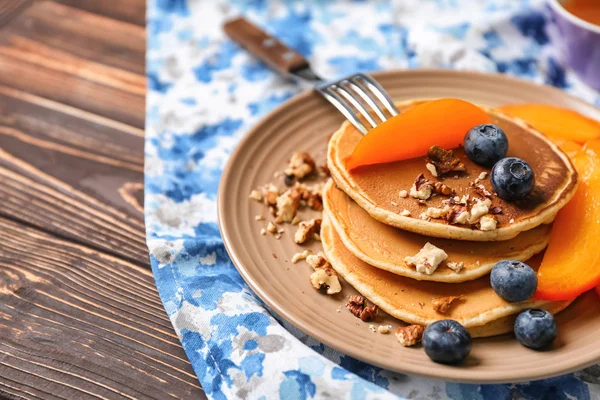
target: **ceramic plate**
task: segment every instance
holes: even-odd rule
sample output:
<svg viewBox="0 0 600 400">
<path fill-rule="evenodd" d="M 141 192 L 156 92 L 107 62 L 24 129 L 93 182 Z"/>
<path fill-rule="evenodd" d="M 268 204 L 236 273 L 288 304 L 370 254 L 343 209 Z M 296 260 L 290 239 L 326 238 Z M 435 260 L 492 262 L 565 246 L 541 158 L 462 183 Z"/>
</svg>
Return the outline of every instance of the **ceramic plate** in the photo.
<svg viewBox="0 0 600 400">
<path fill-rule="evenodd" d="M 295 151 L 307 151 L 323 164 L 328 138 L 344 121 L 337 111 L 315 93 L 306 92 L 286 102 L 267 116 L 250 131 L 234 152 L 222 176 L 218 198 L 219 224 L 227 250 L 242 276 L 259 297 L 281 316 L 312 337 L 342 352 L 364 361 L 390 370 L 452 381 L 479 383 L 513 382 L 545 378 L 579 369 L 600 361 L 600 302 L 593 292 L 586 293 L 557 317 L 560 334 L 552 350 L 536 352 L 523 347 L 510 335 L 474 340 L 472 354 L 461 366 L 445 366 L 431 362 L 421 347 L 403 348 L 392 334 L 385 335 L 371 332 L 367 324 L 354 317 L 344 307 L 346 297 L 356 292 L 343 281 L 343 292 L 333 297 L 318 293 L 308 282 L 312 268 L 303 261 L 293 265 L 289 259 L 301 248 L 293 242 L 294 226 L 286 225 L 281 240 L 259 235 L 266 222 L 255 221 L 255 215 L 269 216 L 263 205 L 247 199 L 251 190 L 275 180 L 273 174 L 284 169 L 290 155 Z M 557 90 L 502 76 L 468 72 L 433 70 L 383 72 L 373 74 L 396 101 L 424 98 L 457 97 L 483 105 L 494 106 L 513 103 L 544 103 L 573 109 L 600 121 L 600 109 Z M 400 323 L 389 316 L 382 316 L 374 324 L 391 324 L 395 329 Z M 321 243 L 314 243 L 308 247 L 318 252 Z"/>
</svg>

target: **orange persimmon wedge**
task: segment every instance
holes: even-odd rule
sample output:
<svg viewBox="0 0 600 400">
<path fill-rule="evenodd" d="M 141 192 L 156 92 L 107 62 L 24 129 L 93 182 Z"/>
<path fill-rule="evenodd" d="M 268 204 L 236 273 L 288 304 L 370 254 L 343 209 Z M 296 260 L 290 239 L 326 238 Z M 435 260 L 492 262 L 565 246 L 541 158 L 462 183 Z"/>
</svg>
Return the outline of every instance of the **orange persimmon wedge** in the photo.
<svg viewBox="0 0 600 400">
<path fill-rule="evenodd" d="M 346 167 L 351 170 L 360 166 L 391 162 L 418 157 L 426 154 L 431 146 L 436 145 L 446 149 L 452 149 L 458 147 L 463 141 L 465 134 L 473 127 L 480 124 L 491 123 L 491 119 L 483 110 L 471 103 L 459 99 L 447 98 L 427 102 L 417 105 L 377 126 L 366 134 L 361 140 L 353 152 L 346 160 Z"/>
<path fill-rule="evenodd" d="M 550 138 L 551 141 L 561 148 L 561 150 L 565 152 L 570 159 L 573 159 L 578 153 L 582 149 L 581 145 L 571 140 L 555 139 Z"/>
<path fill-rule="evenodd" d="M 538 287 L 534 298 L 546 300 L 571 300 L 586 291 L 592 289 L 600 284 L 600 253 L 598 249 L 598 233 L 600 229 L 600 141 L 595 140 L 587 143 L 574 159 L 574 163 L 580 175 L 580 182 L 576 193 L 572 200 L 557 214 L 551 234 L 549 244 L 538 272 Z"/>
<path fill-rule="evenodd" d="M 518 105 L 507 105 L 498 108 L 507 114 L 515 116 L 524 120 L 530 124 L 539 131 L 551 138 L 570 140 L 582 144 L 589 140 L 600 138 L 600 122 L 584 116 L 579 113 L 569 109 L 539 104 L 522 104 Z"/>
</svg>

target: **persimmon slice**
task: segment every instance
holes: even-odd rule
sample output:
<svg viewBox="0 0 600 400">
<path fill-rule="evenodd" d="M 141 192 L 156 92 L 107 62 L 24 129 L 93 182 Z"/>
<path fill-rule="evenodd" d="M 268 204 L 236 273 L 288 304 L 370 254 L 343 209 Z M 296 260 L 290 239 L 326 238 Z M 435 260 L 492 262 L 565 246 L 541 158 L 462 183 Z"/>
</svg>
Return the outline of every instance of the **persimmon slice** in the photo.
<svg viewBox="0 0 600 400">
<path fill-rule="evenodd" d="M 582 147 L 581 145 L 571 140 L 555 139 L 551 139 L 551 141 L 560 147 L 562 151 L 564 151 L 567 156 L 572 159 L 576 156 L 581 149 Z"/>
<path fill-rule="evenodd" d="M 574 163 L 580 174 L 580 182 L 576 193 L 572 200 L 557 214 L 551 234 L 549 244 L 538 272 L 538 288 L 534 298 L 546 300 L 567 300 L 572 299 L 600 284 L 600 253 L 598 249 L 598 233 L 600 229 L 600 141 L 595 141 L 585 146 L 574 159 Z"/>
<path fill-rule="evenodd" d="M 538 104 L 522 104 L 518 105 L 507 105 L 498 108 L 507 114 L 513 115 L 526 121 L 539 131 L 551 138 L 570 140 L 582 144 L 589 140 L 600 138 L 600 122 L 584 116 L 577 112 L 568 109 L 546 105 Z"/>
<path fill-rule="evenodd" d="M 458 147 L 463 141 L 465 134 L 473 127 L 480 124 L 491 123 L 490 117 L 481 109 L 473 104 L 463 100 L 451 98 L 445 98 L 419 104 L 379 125 L 367 133 L 361 140 L 353 152 L 346 160 L 346 167 L 351 170 L 361 166 L 390 162 L 413 158 L 425 155 L 431 146 L 436 145 L 446 149 L 452 149 Z"/>
</svg>

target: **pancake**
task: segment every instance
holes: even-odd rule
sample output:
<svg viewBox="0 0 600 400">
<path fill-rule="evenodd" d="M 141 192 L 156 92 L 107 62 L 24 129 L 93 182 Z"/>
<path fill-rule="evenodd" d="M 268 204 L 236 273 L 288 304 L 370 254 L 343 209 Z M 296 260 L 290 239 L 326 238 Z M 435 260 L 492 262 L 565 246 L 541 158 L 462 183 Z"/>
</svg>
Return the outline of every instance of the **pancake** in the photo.
<svg viewBox="0 0 600 400">
<path fill-rule="evenodd" d="M 520 157 L 529 163 L 537 177 L 533 193 L 527 199 L 517 203 L 506 201 L 491 193 L 491 206 L 502 212 L 495 216 L 498 222 L 496 229 L 484 230 L 468 225 L 449 224 L 444 218 L 421 220 L 420 215 L 430 207 L 443 208 L 448 197 L 439 195 L 426 200 L 423 205 L 410 196 L 403 198 L 398 195 L 401 190 L 409 191 L 419 173 L 432 182 L 439 182 L 426 167 L 425 156 L 412 159 L 360 167 L 352 171 L 346 169 L 344 160 L 352 153 L 363 135 L 347 121 L 333 135 L 329 143 L 327 161 L 332 176 L 338 187 L 351 197 L 374 218 L 386 224 L 423 235 L 451 239 L 477 241 L 507 240 L 515 237 L 520 233 L 552 221 L 557 212 L 569 201 L 576 191 L 577 173 L 567 156 L 555 145 L 534 129 L 522 121 L 505 115 L 491 108 L 483 108 L 491 117 L 493 122 L 504 130 L 509 140 L 508 156 Z M 478 165 L 471 161 L 460 146 L 454 153 L 466 167 L 466 172 L 447 175 L 442 182 L 455 190 L 459 197 L 468 193 L 473 198 L 474 190 L 471 184 L 483 172 L 489 173 L 490 169 Z M 405 110 L 421 101 L 412 101 L 398 104 L 400 111 Z M 480 182 L 488 192 L 493 192 L 488 177 Z M 399 215 L 405 209 L 410 212 L 411 216 Z"/>
<path fill-rule="evenodd" d="M 498 297 L 491 287 L 487 276 L 476 280 L 455 284 L 421 281 L 405 278 L 371 266 L 353 255 L 343 244 L 325 214 L 321 230 L 321 238 L 325 254 L 332 266 L 342 278 L 364 296 L 390 315 L 407 323 L 425 325 L 441 319 L 454 319 L 478 336 L 491 336 L 511 331 L 510 319 L 523 310 L 529 308 L 543 308 L 554 314 L 560 312 L 569 305 L 571 301 L 552 302 L 532 300 L 516 303 L 509 303 Z M 456 301 L 443 316 L 432 309 L 432 299 L 463 295 L 463 299 Z M 538 269 L 540 256 L 529 261 L 532 268 Z"/>
<path fill-rule="evenodd" d="M 329 180 L 323 190 L 323 204 L 329 220 L 347 249 L 363 261 L 375 267 L 412 279 L 456 283 L 476 279 L 490 272 L 496 262 L 507 259 L 524 261 L 545 249 L 548 243 L 551 225 L 542 225 L 522 233 L 510 240 L 493 242 L 475 242 L 427 237 L 386 225 L 374 219 L 343 192 L 335 187 L 333 181 Z M 448 262 L 463 262 L 464 266 L 458 273 L 442 264 L 430 275 L 416 271 L 414 267 L 407 266 L 403 259 L 408 256 L 414 256 L 428 242 L 444 250 L 448 255 Z"/>
</svg>

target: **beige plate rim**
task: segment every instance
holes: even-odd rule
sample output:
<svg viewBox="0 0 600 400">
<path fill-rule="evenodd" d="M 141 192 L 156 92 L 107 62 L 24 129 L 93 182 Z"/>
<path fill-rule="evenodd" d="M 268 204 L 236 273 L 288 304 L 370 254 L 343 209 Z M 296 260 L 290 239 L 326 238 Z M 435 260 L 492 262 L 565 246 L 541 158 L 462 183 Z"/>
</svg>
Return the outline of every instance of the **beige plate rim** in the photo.
<svg viewBox="0 0 600 400">
<path fill-rule="evenodd" d="M 591 351 L 587 347 L 585 353 L 559 363 L 543 363 L 533 370 L 529 370 L 524 374 L 516 369 L 503 370 L 496 372 L 489 370 L 479 373 L 477 367 L 455 368 L 435 364 L 417 365 L 388 358 L 374 358 L 368 350 L 341 344 L 328 335 L 324 327 L 316 324 L 304 325 L 296 314 L 272 298 L 271 293 L 261 283 L 255 271 L 244 258 L 240 245 L 233 244 L 234 227 L 237 222 L 233 221 L 235 213 L 223 211 L 227 209 L 232 210 L 234 205 L 241 207 L 248 202 L 247 195 L 234 200 L 224 194 L 230 189 L 232 177 L 237 167 L 237 160 L 248 144 L 253 140 L 258 138 L 264 125 L 273 118 L 302 104 L 315 95 L 313 91 L 307 91 L 291 98 L 265 116 L 252 128 L 245 135 L 231 155 L 223 172 L 219 186 L 217 202 L 218 223 L 225 247 L 234 264 L 243 278 L 253 291 L 272 309 L 280 316 L 305 333 L 331 347 L 353 357 L 389 370 L 443 380 L 468 383 L 496 383 L 519 382 L 546 378 L 575 371 L 600 362 L 600 345 Z M 554 88 L 503 75 L 477 72 L 430 69 L 394 70 L 371 73 L 374 78 L 380 80 L 435 77 L 446 77 L 450 79 L 459 79 L 472 78 L 476 81 L 504 81 L 508 85 L 520 85 L 523 91 L 531 90 L 544 91 L 552 97 L 561 96 L 564 104 L 574 105 L 593 113 L 600 113 L 600 109 L 582 100 Z M 261 235 L 250 235 L 246 244 L 256 240 Z M 477 339 L 477 341 L 502 340 L 503 336 L 487 339 Z M 600 332 L 600 318 L 596 329 Z M 505 340 L 516 340 L 507 336 Z M 546 101 L 538 97 L 538 102 Z M 588 293 L 582 297 L 588 297 L 592 294 Z M 474 87 L 474 91 L 481 90 Z"/>
</svg>

